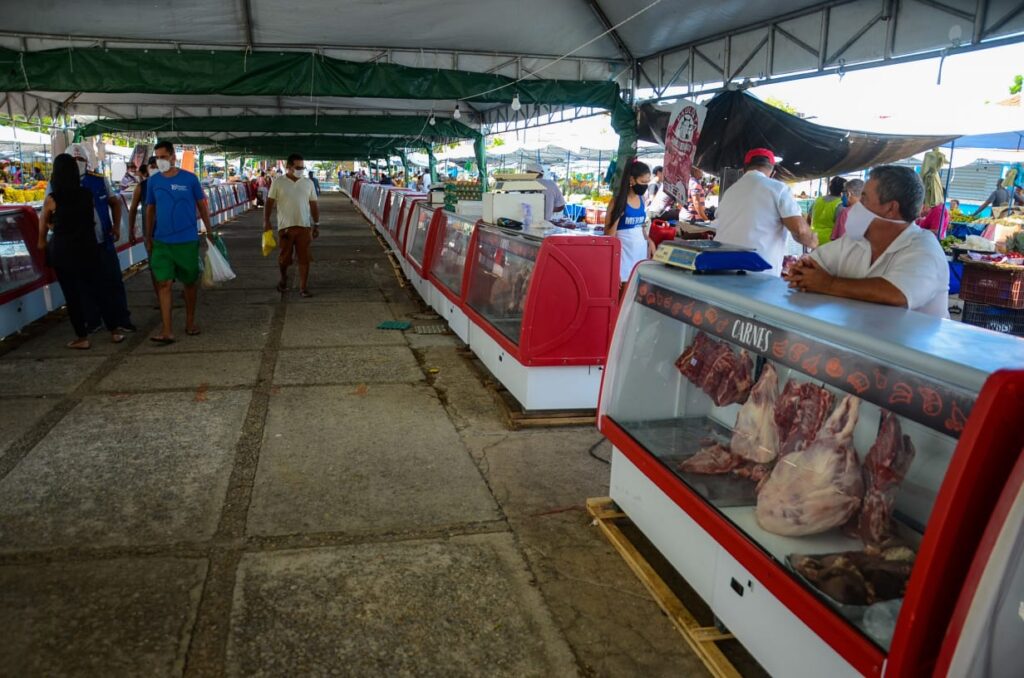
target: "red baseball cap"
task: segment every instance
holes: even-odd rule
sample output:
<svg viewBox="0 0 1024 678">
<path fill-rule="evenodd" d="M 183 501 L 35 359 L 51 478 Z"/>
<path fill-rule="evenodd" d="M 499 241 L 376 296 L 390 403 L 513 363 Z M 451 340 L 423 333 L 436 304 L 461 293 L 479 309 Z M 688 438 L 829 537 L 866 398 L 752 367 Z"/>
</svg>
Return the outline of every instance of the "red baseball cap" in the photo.
<svg viewBox="0 0 1024 678">
<path fill-rule="evenodd" d="M 763 157 L 768 159 L 772 164 L 776 164 L 779 160 L 771 150 L 766 148 L 754 148 L 747 152 L 744 158 L 744 164 L 749 164 L 754 158 Z"/>
</svg>

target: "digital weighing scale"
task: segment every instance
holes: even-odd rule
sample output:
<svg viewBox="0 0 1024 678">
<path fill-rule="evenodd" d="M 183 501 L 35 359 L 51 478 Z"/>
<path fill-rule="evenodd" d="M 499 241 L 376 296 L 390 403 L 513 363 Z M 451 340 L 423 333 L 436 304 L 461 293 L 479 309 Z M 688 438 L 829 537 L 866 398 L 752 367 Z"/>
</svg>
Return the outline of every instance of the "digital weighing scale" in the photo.
<svg viewBox="0 0 1024 678">
<path fill-rule="evenodd" d="M 654 260 L 667 265 L 697 272 L 738 271 L 768 271 L 771 267 L 755 250 L 725 244 L 709 240 L 670 240 L 661 243 L 655 252 Z"/>
</svg>

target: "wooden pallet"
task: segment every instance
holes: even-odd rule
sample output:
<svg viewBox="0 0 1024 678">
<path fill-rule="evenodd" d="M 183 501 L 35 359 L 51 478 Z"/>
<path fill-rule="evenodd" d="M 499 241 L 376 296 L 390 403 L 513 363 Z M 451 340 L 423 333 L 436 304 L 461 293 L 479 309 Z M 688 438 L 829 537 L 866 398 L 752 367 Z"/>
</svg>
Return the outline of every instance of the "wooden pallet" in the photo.
<svg viewBox="0 0 1024 678">
<path fill-rule="evenodd" d="M 575 410 L 535 411 L 525 410 L 522 405 L 487 369 L 472 351 L 468 347 L 456 349 L 457 353 L 466 359 L 480 378 L 482 383 L 488 390 L 501 410 L 507 427 L 511 430 L 517 430 L 533 428 L 547 428 L 573 426 L 594 426 L 596 417 L 596 410 Z"/>
<path fill-rule="evenodd" d="M 720 641 L 733 639 L 732 634 L 724 632 L 713 626 L 702 626 L 674 592 L 669 587 L 617 525 L 617 521 L 628 518 L 609 497 L 586 499 L 587 512 L 594 518 L 593 524 L 597 526 L 653 597 L 689 646 L 715 678 L 741 678 L 741 675 L 723 653 L 716 643 Z"/>
</svg>

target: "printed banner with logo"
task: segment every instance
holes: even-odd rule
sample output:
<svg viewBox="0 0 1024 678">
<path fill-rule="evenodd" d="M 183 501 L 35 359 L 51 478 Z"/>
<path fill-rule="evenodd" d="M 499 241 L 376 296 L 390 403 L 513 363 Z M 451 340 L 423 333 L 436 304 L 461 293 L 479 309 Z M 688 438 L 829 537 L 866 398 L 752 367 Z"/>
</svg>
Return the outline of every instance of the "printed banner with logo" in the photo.
<svg viewBox="0 0 1024 678">
<path fill-rule="evenodd" d="M 684 203 L 688 194 L 688 187 L 693 159 L 696 151 L 707 110 L 704 106 L 688 100 L 681 100 L 672 108 L 665 139 L 665 154 L 663 163 L 664 179 L 663 189 L 678 200 Z"/>
</svg>

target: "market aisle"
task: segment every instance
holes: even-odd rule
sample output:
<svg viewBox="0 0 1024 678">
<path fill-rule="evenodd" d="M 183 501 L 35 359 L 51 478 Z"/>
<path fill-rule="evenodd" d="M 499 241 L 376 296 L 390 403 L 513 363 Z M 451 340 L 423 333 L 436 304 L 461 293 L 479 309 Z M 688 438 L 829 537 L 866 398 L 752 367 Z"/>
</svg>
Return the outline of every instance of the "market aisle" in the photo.
<svg viewBox="0 0 1024 678">
<path fill-rule="evenodd" d="M 66 320 L 55 321 L 12 347 L 0 345 L 0 624 L 7 630 L 0 663 L 11 675 L 320 675 L 704 675 L 641 586 L 588 522 L 582 501 L 607 492 L 608 467 L 587 454 L 599 437 L 591 428 L 511 433 L 452 337 L 376 330 L 382 319 L 436 323 L 398 282 L 366 224 L 342 196 L 324 196 L 324 234 L 316 244 L 311 299 L 275 293 L 276 266 L 257 251 L 260 216 L 251 212 L 223 229 L 238 279 L 216 291 L 201 292 L 200 337 L 185 338 L 178 308 L 176 345 L 158 348 L 145 339 L 158 323 L 146 273 L 129 280 L 129 294 L 141 332 L 119 347 L 101 341 L 89 352 L 66 351 Z"/>
</svg>

